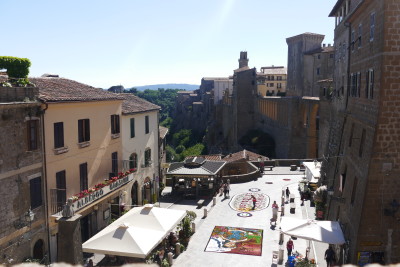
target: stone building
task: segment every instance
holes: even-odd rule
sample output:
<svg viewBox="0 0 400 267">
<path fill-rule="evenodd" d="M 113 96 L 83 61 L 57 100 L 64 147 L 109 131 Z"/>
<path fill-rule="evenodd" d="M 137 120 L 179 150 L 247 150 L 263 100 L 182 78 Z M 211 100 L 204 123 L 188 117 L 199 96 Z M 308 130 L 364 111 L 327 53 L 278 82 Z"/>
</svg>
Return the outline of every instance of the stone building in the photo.
<svg viewBox="0 0 400 267">
<path fill-rule="evenodd" d="M 335 74 L 332 93 L 331 113 L 333 118 L 331 122 L 332 128 L 327 146 L 327 156 L 324 162 L 324 181 L 328 186 L 332 195 L 328 199 L 327 219 L 340 221 L 346 240 L 346 244 L 335 249 L 342 263 L 364 264 L 370 262 L 385 264 L 400 262 L 400 226 L 399 198 L 400 182 L 400 161 L 398 137 L 400 133 L 399 112 L 398 108 L 400 104 L 399 95 L 400 78 L 399 74 L 400 56 L 400 45 L 398 35 L 400 19 L 400 6 L 398 1 L 390 0 L 375 1 L 371 0 L 338 0 L 329 15 L 336 19 L 335 42 L 337 51 L 335 59 Z"/>
<path fill-rule="evenodd" d="M 46 214 L 47 208 L 45 188 L 46 184 L 44 177 L 42 145 L 43 147 L 42 130 L 42 118 L 41 103 L 37 101 L 38 93 L 38 87 L 4 87 L 0 86 L 0 126 L 1 132 L 0 157 L 0 179 L 1 183 L 0 190 L 0 230 L 0 264 L 15 264 L 20 263 L 29 258 L 39 260 L 42 264 L 47 262 L 48 248 L 48 239 L 47 235 L 48 223 Z M 0 83 L 7 81 L 8 76 L 0 76 Z"/>
</svg>

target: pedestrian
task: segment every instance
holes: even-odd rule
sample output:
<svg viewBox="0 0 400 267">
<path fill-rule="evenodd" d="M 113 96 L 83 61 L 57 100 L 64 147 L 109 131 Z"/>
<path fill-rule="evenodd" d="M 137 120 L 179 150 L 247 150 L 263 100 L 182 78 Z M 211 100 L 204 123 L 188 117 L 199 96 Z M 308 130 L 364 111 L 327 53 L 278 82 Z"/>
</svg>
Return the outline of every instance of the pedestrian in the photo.
<svg viewBox="0 0 400 267">
<path fill-rule="evenodd" d="M 253 205 L 252 210 L 255 210 L 257 200 L 254 195 L 251 195 Z"/>
<path fill-rule="evenodd" d="M 226 182 L 223 186 L 224 197 L 225 199 L 228 192 L 227 185 Z"/>
<path fill-rule="evenodd" d="M 288 254 L 288 257 L 291 256 L 293 248 L 294 248 L 294 244 L 291 238 L 290 237 L 286 245 Z"/>
<path fill-rule="evenodd" d="M 89 267 L 93 267 L 93 263 L 92 259 L 89 259 L 89 260 L 86 266 Z"/>
<path fill-rule="evenodd" d="M 289 199 L 290 191 L 288 187 L 286 189 L 286 198 Z"/>
<path fill-rule="evenodd" d="M 260 170 L 260 173 L 263 174 L 264 170 L 264 162 L 260 156 L 259 158 L 260 162 L 259 166 Z"/>
<path fill-rule="evenodd" d="M 227 182 L 226 187 L 227 191 L 227 195 L 229 199 L 230 187 L 230 179 L 228 179 Z"/>
<path fill-rule="evenodd" d="M 326 261 L 327 265 L 327 267 L 335 266 L 334 265 L 335 259 L 335 255 L 334 251 L 331 246 L 330 244 L 328 248 L 325 252 L 325 256 L 324 257 Z"/>
<path fill-rule="evenodd" d="M 271 225 L 273 221 L 275 223 L 275 227 L 276 225 L 278 210 L 278 205 L 275 200 L 274 203 L 272 205 L 272 213 L 273 215 L 271 221 Z"/>
</svg>

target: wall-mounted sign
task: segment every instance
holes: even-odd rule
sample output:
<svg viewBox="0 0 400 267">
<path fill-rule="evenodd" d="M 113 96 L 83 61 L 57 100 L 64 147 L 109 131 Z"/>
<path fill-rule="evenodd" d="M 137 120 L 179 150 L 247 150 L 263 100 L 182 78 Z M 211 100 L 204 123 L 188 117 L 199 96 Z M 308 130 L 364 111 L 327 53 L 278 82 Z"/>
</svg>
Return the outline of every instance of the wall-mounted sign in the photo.
<svg viewBox="0 0 400 267">
<path fill-rule="evenodd" d="M 91 193 L 84 197 L 74 202 L 72 206 L 72 209 L 76 212 L 97 200 L 102 198 L 108 194 L 119 189 L 119 188 L 133 180 L 133 174 L 130 174 L 125 177 L 118 180 L 96 191 Z"/>
</svg>

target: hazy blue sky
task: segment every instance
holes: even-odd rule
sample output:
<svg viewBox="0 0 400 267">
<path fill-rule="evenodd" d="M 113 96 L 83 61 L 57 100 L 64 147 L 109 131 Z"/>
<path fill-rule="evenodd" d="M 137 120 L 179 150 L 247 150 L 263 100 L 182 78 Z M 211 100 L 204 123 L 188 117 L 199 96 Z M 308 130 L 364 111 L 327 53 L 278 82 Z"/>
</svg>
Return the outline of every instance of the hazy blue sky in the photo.
<svg viewBox="0 0 400 267">
<path fill-rule="evenodd" d="M 286 38 L 306 32 L 325 34 L 324 43 L 333 43 L 334 18 L 327 17 L 337 0 L 139 0 L 67 0 L 63 1 L 45 0 L 0 0 L 1 36 L 0 55 L 30 58 L 32 65 L 29 76 L 36 77 L 46 73 L 52 73 L 97 87 L 107 88 L 113 85 L 121 84 L 126 87 L 163 83 L 182 83 L 199 84 L 202 77 L 222 77 L 232 75 L 234 69 L 238 67 L 239 51 L 248 51 L 249 66 L 259 69 L 263 66 L 276 65 L 287 65 L 287 51 Z"/>
</svg>

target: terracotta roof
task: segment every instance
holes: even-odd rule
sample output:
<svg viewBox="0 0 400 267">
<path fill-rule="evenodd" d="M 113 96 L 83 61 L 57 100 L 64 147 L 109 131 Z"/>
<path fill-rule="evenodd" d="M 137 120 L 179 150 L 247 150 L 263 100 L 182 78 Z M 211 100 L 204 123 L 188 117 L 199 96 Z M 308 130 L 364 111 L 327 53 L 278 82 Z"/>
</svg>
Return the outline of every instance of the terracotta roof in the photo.
<svg viewBox="0 0 400 267">
<path fill-rule="evenodd" d="M 213 154 L 209 155 L 202 155 L 198 156 L 197 157 L 201 157 L 206 159 L 207 160 L 216 161 L 220 161 L 222 159 L 222 155 L 220 154 Z M 193 158 L 195 158 L 196 156 L 189 156 L 185 158 L 185 160 Z"/>
<path fill-rule="evenodd" d="M 168 128 L 161 126 L 159 126 L 159 134 L 161 139 L 164 139 L 167 134 L 169 130 Z"/>
<path fill-rule="evenodd" d="M 39 99 L 48 102 L 79 102 L 94 101 L 117 100 L 123 100 L 123 97 L 120 96 L 102 89 L 93 87 L 82 83 L 64 78 L 50 77 L 42 77 L 38 78 L 29 78 L 30 82 L 34 83 L 39 89 Z"/>
<path fill-rule="evenodd" d="M 259 157 L 261 157 L 265 159 L 263 160 L 268 160 L 268 158 L 262 155 L 246 150 L 243 150 L 226 156 L 221 160 L 223 160 L 227 162 L 231 162 L 240 160 L 244 159 L 250 161 L 257 161 Z M 248 155 L 248 159 L 247 157 Z"/>
<path fill-rule="evenodd" d="M 161 109 L 160 106 L 154 104 L 136 96 L 133 94 L 127 93 L 124 93 L 120 94 L 116 94 L 125 98 L 122 104 L 122 114 L 128 114 L 145 112 L 150 111 L 157 110 Z"/>
</svg>

